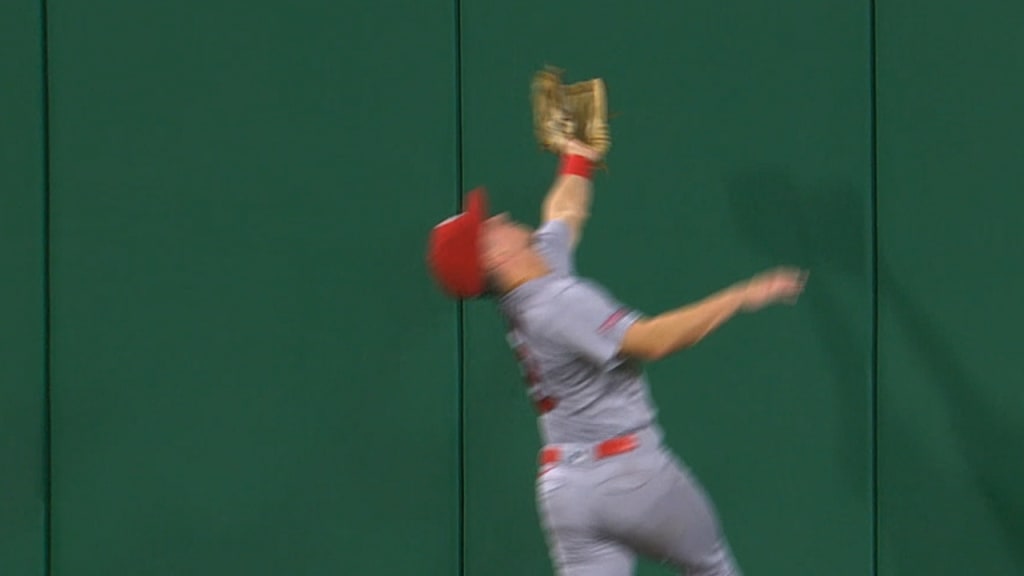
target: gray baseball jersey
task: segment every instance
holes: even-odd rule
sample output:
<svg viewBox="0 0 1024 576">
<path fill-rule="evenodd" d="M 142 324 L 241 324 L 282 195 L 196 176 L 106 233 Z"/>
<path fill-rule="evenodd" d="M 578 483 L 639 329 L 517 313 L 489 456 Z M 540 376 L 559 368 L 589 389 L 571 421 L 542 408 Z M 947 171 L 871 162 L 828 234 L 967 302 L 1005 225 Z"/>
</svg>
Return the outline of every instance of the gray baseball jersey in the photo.
<svg viewBox="0 0 1024 576">
<path fill-rule="evenodd" d="M 536 488 L 538 510 L 553 563 L 559 576 L 628 576 L 634 569 L 638 553 L 675 567 L 688 576 L 741 576 L 720 526 L 713 504 L 683 462 L 664 446 L 647 380 L 640 364 L 617 353 L 626 330 L 642 315 L 618 301 L 598 284 L 575 275 L 569 227 L 558 220 L 546 223 L 533 234 L 535 246 L 550 265 L 552 273 L 523 284 L 501 298 L 498 305 L 507 322 L 509 343 L 520 363 L 529 395 L 537 408 L 540 433 L 545 444 L 562 446 L 572 457 L 541 468 Z M 596 443 L 632 432 L 638 440 L 636 449 L 606 459 L 592 457 Z"/>
<path fill-rule="evenodd" d="M 516 354 L 528 387 L 528 393 L 538 409 L 540 432 L 545 442 L 587 442 L 601 440 L 651 426 L 655 419 L 655 409 L 651 401 L 648 383 L 640 365 L 616 354 L 626 329 L 641 315 L 616 300 L 600 285 L 575 275 L 569 229 L 563 221 L 552 220 L 534 232 L 535 246 L 548 262 L 553 273 L 524 284 L 502 298 L 499 305 L 507 323 L 509 344 Z"/>
</svg>

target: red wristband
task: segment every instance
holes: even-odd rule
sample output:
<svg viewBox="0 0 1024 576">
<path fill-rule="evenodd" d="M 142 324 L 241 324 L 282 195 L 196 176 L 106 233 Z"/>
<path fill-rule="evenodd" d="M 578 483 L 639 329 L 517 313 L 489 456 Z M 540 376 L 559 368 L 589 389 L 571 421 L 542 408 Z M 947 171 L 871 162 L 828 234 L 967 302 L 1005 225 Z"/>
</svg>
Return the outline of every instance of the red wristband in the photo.
<svg viewBox="0 0 1024 576">
<path fill-rule="evenodd" d="M 559 167 L 559 175 L 577 175 L 587 179 L 591 179 L 593 169 L 593 165 L 592 161 L 585 157 L 580 155 L 567 154 L 561 157 L 561 161 Z"/>
</svg>

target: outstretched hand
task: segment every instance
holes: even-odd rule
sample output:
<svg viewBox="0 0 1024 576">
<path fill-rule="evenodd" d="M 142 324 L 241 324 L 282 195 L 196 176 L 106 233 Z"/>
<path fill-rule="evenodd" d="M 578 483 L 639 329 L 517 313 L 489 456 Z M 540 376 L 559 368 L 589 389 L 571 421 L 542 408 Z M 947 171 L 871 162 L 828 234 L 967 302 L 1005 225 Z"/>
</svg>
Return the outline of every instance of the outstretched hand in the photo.
<svg viewBox="0 0 1024 576">
<path fill-rule="evenodd" d="M 747 311 L 755 311 L 772 304 L 777 303 L 795 304 L 805 285 L 808 275 L 807 271 L 785 267 L 779 267 L 754 276 L 742 286 L 743 304 L 743 309 Z"/>
</svg>

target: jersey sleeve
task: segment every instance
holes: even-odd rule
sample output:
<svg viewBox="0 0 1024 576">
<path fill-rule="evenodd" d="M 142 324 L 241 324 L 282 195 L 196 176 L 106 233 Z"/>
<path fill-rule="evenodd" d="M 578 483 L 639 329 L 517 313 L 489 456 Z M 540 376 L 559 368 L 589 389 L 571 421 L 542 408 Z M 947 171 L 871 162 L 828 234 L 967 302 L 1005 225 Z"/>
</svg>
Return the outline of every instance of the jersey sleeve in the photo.
<svg viewBox="0 0 1024 576">
<path fill-rule="evenodd" d="M 552 269 L 561 274 L 572 274 L 574 270 L 572 251 L 571 230 L 565 221 L 557 219 L 552 219 L 543 224 L 535 233 L 536 248 Z"/>
<path fill-rule="evenodd" d="M 609 370 L 619 365 L 624 358 L 619 352 L 626 332 L 631 325 L 641 318 L 641 313 L 619 302 L 595 287 L 580 283 L 561 293 L 552 315 L 552 332 L 558 342 L 602 369 Z"/>
</svg>

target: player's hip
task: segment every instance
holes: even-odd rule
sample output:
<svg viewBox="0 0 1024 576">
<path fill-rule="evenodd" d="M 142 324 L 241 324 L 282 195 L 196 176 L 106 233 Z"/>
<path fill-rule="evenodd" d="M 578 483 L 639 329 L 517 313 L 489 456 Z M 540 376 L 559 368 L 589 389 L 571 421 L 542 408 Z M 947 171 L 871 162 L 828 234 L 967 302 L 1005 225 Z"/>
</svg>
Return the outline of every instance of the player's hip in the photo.
<svg viewBox="0 0 1024 576">
<path fill-rule="evenodd" d="M 565 488 L 571 489 L 574 494 L 587 494 L 592 496 L 598 491 L 610 494 L 640 488 L 674 464 L 674 458 L 663 444 L 663 434 L 657 426 L 652 425 L 634 432 L 585 443 L 551 443 L 542 447 L 538 456 L 537 489 L 538 497 L 552 497 Z"/>
</svg>

